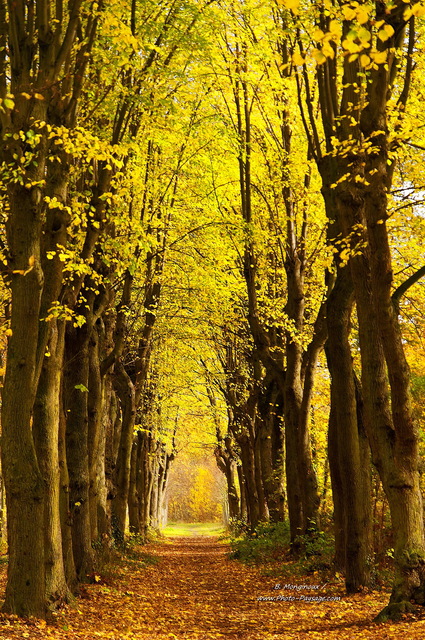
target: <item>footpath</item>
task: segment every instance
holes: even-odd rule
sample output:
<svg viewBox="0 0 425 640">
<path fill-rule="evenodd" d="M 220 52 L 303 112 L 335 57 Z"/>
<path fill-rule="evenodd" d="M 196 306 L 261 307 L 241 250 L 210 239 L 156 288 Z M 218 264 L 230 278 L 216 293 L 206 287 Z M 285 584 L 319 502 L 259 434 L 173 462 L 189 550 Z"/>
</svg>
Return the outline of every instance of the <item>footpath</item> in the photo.
<svg viewBox="0 0 425 640">
<path fill-rule="evenodd" d="M 199 536 L 191 538 L 172 538 L 160 543 L 141 548 L 142 557 L 147 553 L 151 561 L 142 567 L 139 562 L 128 566 L 113 580 L 87 586 L 85 597 L 79 598 L 73 605 L 58 613 L 53 624 L 36 621 L 25 622 L 0 614 L 0 640 L 15 640 L 19 638 L 62 640 L 214 640 L 310 640 L 315 639 L 338 640 L 352 639 L 412 640 L 425 638 L 425 614 L 418 619 L 410 618 L 402 622 L 380 625 L 373 623 L 373 618 L 388 601 L 388 593 L 367 593 L 348 597 L 335 585 L 315 584 L 313 575 L 303 580 L 286 581 L 264 576 L 258 569 L 246 567 L 227 558 L 228 547 L 215 538 Z"/>
</svg>

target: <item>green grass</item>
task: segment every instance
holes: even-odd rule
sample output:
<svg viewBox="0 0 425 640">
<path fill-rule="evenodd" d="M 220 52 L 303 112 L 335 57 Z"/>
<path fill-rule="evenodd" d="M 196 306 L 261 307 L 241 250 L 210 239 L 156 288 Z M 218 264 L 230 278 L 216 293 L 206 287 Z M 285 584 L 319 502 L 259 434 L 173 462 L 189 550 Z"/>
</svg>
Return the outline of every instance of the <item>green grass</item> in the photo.
<svg viewBox="0 0 425 640">
<path fill-rule="evenodd" d="M 221 523 L 170 523 L 162 530 L 162 534 L 167 537 L 186 537 L 209 536 L 219 536 L 223 534 L 224 528 Z"/>
</svg>

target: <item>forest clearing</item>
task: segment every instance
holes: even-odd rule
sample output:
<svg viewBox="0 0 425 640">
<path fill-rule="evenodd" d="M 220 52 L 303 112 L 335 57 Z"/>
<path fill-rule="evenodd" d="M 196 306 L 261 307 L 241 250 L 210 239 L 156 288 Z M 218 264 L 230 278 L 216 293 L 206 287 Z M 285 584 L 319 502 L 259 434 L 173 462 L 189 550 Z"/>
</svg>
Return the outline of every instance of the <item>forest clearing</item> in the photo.
<svg viewBox="0 0 425 640">
<path fill-rule="evenodd" d="M 0 632 L 75 637 L 269 637 L 420 637 L 425 609 L 425 254 L 425 0 L 0 0 L 0 374 L 1 402 L 0 551 L 4 571 Z M 213 539 L 208 522 L 225 529 L 227 542 Z"/>
<path fill-rule="evenodd" d="M 366 639 L 381 640 L 419 640 L 425 634 L 425 615 L 407 616 L 405 620 L 393 625 L 373 623 L 373 617 L 385 605 L 388 593 L 369 593 L 346 596 L 342 581 L 317 585 L 317 578 L 313 576 L 281 584 L 282 590 L 276 591 L 276 579 L 262 575 L 258 569 L 245 567 L 227 557 L 228 546 L 217 538 L 199 534 L 191 538 L 191 528 L 186 526 L 184 534 L 169 538 L 160 543 L 144 546 L 138 559 L 121 568 L 118 574 L 104 584 L 87 585 L 85 596 L 66 609 L 55 614 L 53 621 L 20 621 L 4 614 L 0 618 L 0 632 L 2 640 L 15 640 L 19 638 L 65 640 L 163 640 L 187 638 L 193 640 L 302 640 L 324 638 L 332 640 Z M 271 601 L 276 594 L 298 600 L 294 601 Z M 308 601 L 308 597 L 328 599 L 322 602 Z"/>
</svg>

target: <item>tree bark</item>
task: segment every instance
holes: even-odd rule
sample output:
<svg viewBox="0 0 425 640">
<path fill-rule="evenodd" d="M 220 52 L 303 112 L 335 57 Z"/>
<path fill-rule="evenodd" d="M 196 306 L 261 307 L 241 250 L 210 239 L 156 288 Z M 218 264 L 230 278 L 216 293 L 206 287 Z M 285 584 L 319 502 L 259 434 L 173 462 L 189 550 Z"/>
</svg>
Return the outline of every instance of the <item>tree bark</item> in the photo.
<svg viewBox="0 0 425 640">
<path fill-rule="evenodd" d="M 64 395 L 66 419 L 66 452 L 69 475 L 69 488 L 70 508 L 72 527 L 72 538 L 74 558 L 78 581 L 87 581 L 87 576 L 93 572 L 93 554 L 91 542 L 89 487 L 90 482 L 88 440 L 88 402 L 89 366 L 89 344 L 91 328 L 87 322 L 81 327 L 74 327 L 68 323 L 66 331 L 66 344 L 64 378 Z"/>
<path fill-rule="evenodd" d="M 336 463 L 339 467 L 338 475 L 341 487 L 337 494 L 336 502 L 342 501 L 346 588 L 348 593 L 356 592 L 370 582 L 371 538 L 370 468 L 362 455 L 361 438 L 359 431 L 359 423 L 362 417 L 358 415 L 358 406 L 349 338 L 351 312 L 353 304 L 353 290 L 350 274 L 347 268 L 341 268 L 338 272 L 333 289 L 329 295 L 327 305 L 328 338 L 327 355 L 332 387 L 331 394 L 332 409 L 336 427 L 329 432 L 333 439 L 331 446 L 336 452 Z"/>
<path fill-rule="evenodd" d="M 59 431 L 61 392 L 61 385 L 65 332 L 65 328 L 63 323 L 53 319 L 50 328 L 50 339 L 48 343 L 49 354 L 44 357 L 34 405 L 33 420 L 33 431 L 40 468 L 44 481 L 44 522 L 43 529 L 45 538 L 44 545 L 45 576 L 46 582 L 46 597 L 48 604 L 60 604 L 68 600 L 68 591 L 63 560 L 62 537 L 60 513 L 60 477 L 59 454 Z"/>
<path fill-rule="evenodd" d="M 68 587 L 72 593 L 76 592 L 77 586 L 77 578 L 72 543 L 72 522 L 70 506 L 70 496 L 69 477 L 66 453 L 66 420 L 63 396 L 63 377 L 62 380 L 60 400 L 59 421 L 59 440 L 58 444 L 60 479 L 60 493 L 59 498 L 62 540 L 63 560 L 66 580 Z"/>
<path fill-rule="evenodd" d="M 136 409 L 135 388 L 130 378 L 121 363 L 116 363 L 115 367 L 114 384 L 117 395 L 120 400 L 122 411 L 122 420 L 121 433 L 116 466 L 116 494 L 112 506 L 114 533 L 116 540 L 120 541 L 124 540 L 129 489 L 130 483 L 131 455 L 136 414 Z"/>
<path fill-rule="evenodd" d="M 22 616 L 44 616 L 46 608 L 45 591 L 44 534 L 44 488 L 42 475 L 36 453 L 31 425 L 33 405 L 37 386 L 36 361 L 39 325 L 39 315 L 43 278 L 40 266 L 41 213 L 34 190 L 29 191 L 17 185 L 9 188 L 9 201 L 10 211 L 7 227 L 9 255 L 9 267 L 11 271 L 11 335 L 8 342 L 7 362 L 2 397 L 2 463 L 7 501 L 9 561 L 4 611 Z M 42 161 L 30 179 L 34 180 L 43 179 L 44 167 Z"/>
<path fill-rule="evenodd" d="M 104 443 L 104 424 L 102 420 L 102 405 L 105 400 L 104 393 L 104 386 L 100 369 L 101 331 L 100 320 L 94 325 L 90 338 L 88 347 L 89 365 L 87 409 L 88 413 L 88 445 L 89 467 L 89 494 L 91 537 L 92 541 L 98 541 L 100 534 L 98 519 L 102 487 L 101 483 L 104 479 L 102 468 L 105 456 Z"/>
<path fill-rule="evenodd" d="M 284 460 L 283 404 L 282 394 L 274 378 L 266 375 L 262 384 L 262 392 L 260 397 L 259 410 L 262 420 L 259 436 L 260 450 L 260 460 L 262 479 L 269 515 L 269 521 L 278 522 L 285 520 Z"/>
<path fill-rule="evenodd" d="M 130 465 L 131 466 L 130 473 L 128 504 L 129 520 L 129 530 L 131 534 L 140 534 L 140 512 L 137 477 L 139 472 L 140 458 L 140 446 L 137 437 L 133 441 Z"/>
</svg>

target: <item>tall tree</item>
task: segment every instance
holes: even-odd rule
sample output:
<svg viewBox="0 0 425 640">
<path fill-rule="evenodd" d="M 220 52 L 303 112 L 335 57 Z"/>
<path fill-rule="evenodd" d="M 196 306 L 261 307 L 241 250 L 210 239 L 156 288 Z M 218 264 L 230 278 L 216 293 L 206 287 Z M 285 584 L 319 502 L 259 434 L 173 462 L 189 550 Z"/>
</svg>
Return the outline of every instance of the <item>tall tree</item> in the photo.
<svg viewBox="0 0 425 640">
<path fill-rule="evenodd" d="M 333 188 L 337 222 L 346 246 L 345 256 L 349 261 L 357 308 L 362 366 L 362 382 L 365 405 L 365 424 L 374 462 L 380 474 L 389 502 L 394 530 L 396 575 L 389 606 L 381 613 L 381 620 L 407 609 L 410 598 L 423 603 L 423 568 L 424 542 L 421 499 L 419 483 L 418 435 L 412 419 L 409 388 L 410 378 L 404 350 L 397 308 L 392 297 L 392 258 L 387 229 L 388 197 L 396 161 L 395 147 L 390 135 L 397 137 L 401 115 L 405 111 L 411 83 L 415 37 L 415 13 L 422 11 L 418 5 L 410 7 L 400 1 L 390 4 L 378 2 L 365 6 L 344 6 L 332 13 L 318 6 L 315 56 L 323 124 L 328 140 L 327 157 L 319 158 L 325 191 Z M 395 102 L 393 97 L 401 67 L 401 55 L 405 62 L 405 75 Z M 336 61 L 339 50 L 343 56 L 340 68 Z M 305 89 L 309 91 L 308 79 L 304 68 Z M 313 125 L 312 136 L 317 140 L 317 130 Z"/>
</svg>

